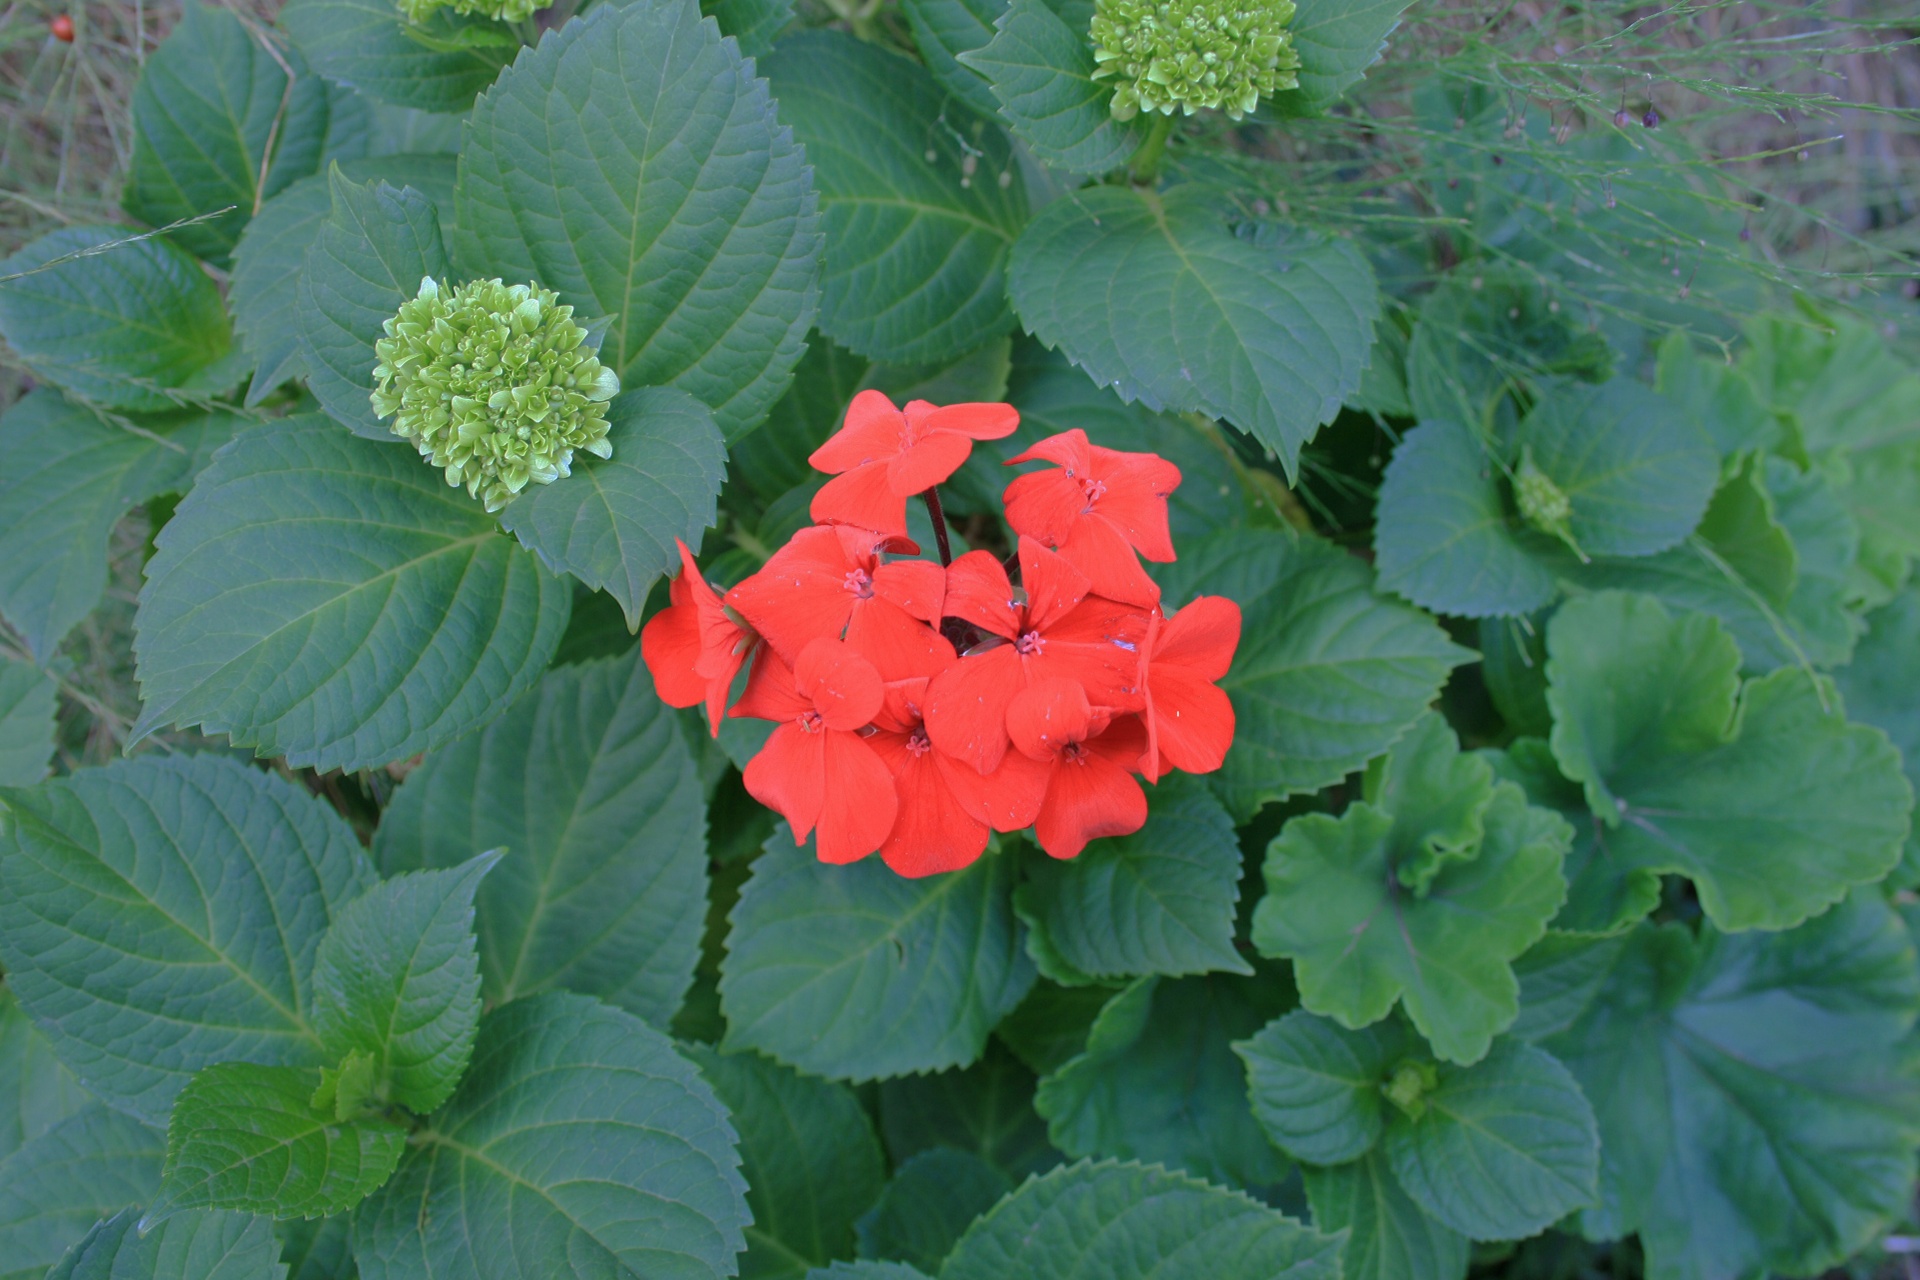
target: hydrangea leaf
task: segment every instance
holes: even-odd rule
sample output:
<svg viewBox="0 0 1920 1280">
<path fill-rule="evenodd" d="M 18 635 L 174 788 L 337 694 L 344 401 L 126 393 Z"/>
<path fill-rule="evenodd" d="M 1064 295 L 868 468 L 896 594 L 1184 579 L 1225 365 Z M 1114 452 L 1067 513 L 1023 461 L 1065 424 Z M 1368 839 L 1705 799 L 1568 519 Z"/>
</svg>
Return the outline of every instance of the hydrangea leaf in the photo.
<svg viewBox="0 0 1920 1280">
<path fill-rule="evenodd" d="M 1060 1153 L 1049 1144 L 1045 1125 L 1033 1106 L 1037 1083 L 1034 1072 L 996 1040 L 990 1042 L 980 1060 L 964 1068 L 924 1075 L 896 1077 L 882 1082 L 879 1091 L 881 1125 L 888 1153 L 896 1168 L 917 1154 L 944 1147 L 978 1156 L 1013 1184 L 1062 1163 Z M 995 1034 L 1007 1026 L 1003 1019 Z"/>
<path fill-rule="evenodd" d="M 1283 1280 L 1337 1280 L 1341 1243 L 1241 1194 L 1220 1189 L 1190 1176 L 1134 1163 L 1082 1161 L 1026 1183 L 968 1229 L 941 1270 L 942 1280 L 1050 1280 L 1068 1274 L 1127 1280 L 1173 1275 L 1258 1275 Z"/>
<path fill-rule="evenodd" d="M 1600 333 L 1578 328 L 1572 315 L 1528 270 L 1475 264 L 1450 274 L 1423 302 L 1410 339 L 1407 361 L 1408 390 L 1414 414 L 1423 421 L 1451 420 L 1478 432 L 1487 426 L 1495 402 L 1514 381 L 1569 376 L 1591 382 L 1605 382 L 1613 368 L 1613 353 Z"/>
<path fill-rule="evenodd" d="M 1920 654 L 1920 588 L 1909 587 L 1866 618 L 1867 630 L 1849 664 L 1834 671 L 1834 681 L 1843 696 L 1849 716 L 1884 731 L 1899 750 L 1908 782 L 1920 793 L 1920 682 L 1913 678 L 1915 654 Z M 1901 878 L 1909 883 L 1920 879 L 1920 832 L 1911 828 L 1904 849 Z"/>
<path fill-rule="evenodd" d="M 973 1220 L 989 1210 L 1014 1187 L 1011 1180 L 976 1154 L 944 1146 L 923 1150 L 901 1163 L 870 1209 L 855 1224 L 860 1254 L 863 1258 L 899 1261 L 933 1275 Z"/>
<path fill-rule="evenodd" d="M 58 689 L 53 677 L 28 663 L 0 657 L 0 786 L 14 787 L 29 786 L 46 777 L 55 747 L 55 712 Z"/>
<path fill-rule="evenodd" d="M 423 277 L 446 278 L 449 268 L 433 201 L 411 186 L 397 190 L 383 182 L 354 183 L 337 166 L 329 171 L 331 208 L 306 251 L 296 289 L 300 331 L 300 360 L 311 392 L 328 414 L 359 436 L 390 443 L 395 436 L 376 415 L 370 398 L 374 388 L 375 343 L 403 303 L 417 296 Z"/>
<path fill-rule="evenodd" d="M 794 0 L 702 0 L 702 13 L 715 19 L 722 33 L 735 39 L 743 56 L 760 59 L 771 51 L 779 34 L 794 21 L 795 13 Z"/>
<path fill-rule="evenodd" d="M 331 103 L 324 81 L 308 72 L 301 58 L 271 50 L 230 11 L 188 2 L 177 25 L 144 60 L 132 95 L 133 155 L 121 203 L 130 215 L 154 227 L 226 209 L 219 217 L 180 228 L 169 236 L 189 253 L 224 268 L 244 227 L 263 202 L 316 169 L 327 134 Z"/>
<path fill-rule="evenodd" d="M 927 1274 L 906 1263 L 891 1261 L 856 1260 L 836 1262 L 826 1267 L 815 1269 L 808 1274 L 808 1280 L 930 1280 Z"/>
<path fill-rule="evenodd" d="M 1212 1182 L 1267 1193 L 1287 1175 L 1288 1163 L 1251 1118 L 1245 1072 L 1230 1043 L 1254 1032 L 1280 1011 L 1289 994 L 1283 981 L 1216 976 L 1179 980 L 1144 978 L 1112 999 L 1092 1026 L 1084 1052 L 1042 1079 L 1035 1103 L 1055 1145 L 1070 1156 L 1110 1156 L 1183 1169 Z"/>
<path fill-rule="evenodd" d="M 471 1069 L 452 1101 L 415 1135 L 395 1177 L 355 1213 L 355 1254 L 362 1280 L 454 1274 L 485 1280 L 575 1273 L 657 1275 L 716 1280 L 732 1275 L 749 1217 L 733 1129 L 711 1089 L 664 1035 L 632 1016 L 583 996 L 552 991 L 499 1007 L 484 1017 Z"/>
<path fill-rule="evenodd" d="M 1594 935 L 1552 930 L 1515 962 L 1514 969 L 1521 986 L 1521 1014 L 1510 1030 L 1517 1039 L 1538 1040 L 1557 1033 L 1572 1025 L 1589 1008 L 1616 962 L 1619 949 L 1625 945 L 1632 922 L 1628 921 L 1619 932 Z"/>
<path fill-rule="evenodd" d="M 1371 269 L 1351 243 L 1290 235 L 1271 245 L 1230 232 L 1210 192 L 1194 185 L 1162 192 L 1098 185 L 1041 209 L 1015 245 L 1010 276 L 1013 305 L 1028 329 L 1050 347 L 1059 347 L 1098 382 L 1154 409 L 1196 411 L 1227 420 L 1275 452 L 1292 477 L 1300 448 L 1357 388 L 1371 348 L 1379 304 Z M 1124 308 L 1110 305 L 1117 292 L 1129 299 Z"/>
<path fill-rule="evenodd" d="M 1258 1034 L 1233 1046 L 1245 1067 L 1253 1114 L 1274 1144 L 1298 1160 L 1317 1165 L 1344 1164 L 1373 1150 L 1383 1130 L 1387 1107 L 1381 1088 L 1395 1065 L 1415 1044 L 1398 1021 L 1387 1021 L 1354 1032 L 1300 1009 L 1269 1022 Z"/>
<path fill-rule="evenodd" d="M 406 1145 L 407 1129 L 379 1115 L 342 1119 L 333 1109 L 313 1103 L 322 1073 L 313 1069 L 226 1062 L 212 1065 L 197 1073 L 178 1097 L 169 1124 L 167 1157 L 160 1186 L 140 1223 L 149 1228 L 187 1210 L 217 1208 L 281 1217 L 320 1217 L 346 1212 L 379 1187 L 394 1170 Z"/>
<path fill-rule="evenodd" d="M 322 770 L 380 765 L 431 749 L 487 721 L 535 683 L 566 629 L 571 590 L 500 532 L 478 503 L 447 487 L 412 452 L 355 438 L 325 416 L 303 415 L 250 429 L 203 473 L 157 540 L 136 622 L 135 651 L 145 705 L 136 738 L 165 723 L 202 725 L 242 745 Z"/>
<path fill-rule="evenodd" d="M 175 1095 L 195 1072 L 214 1061 L 241 1059 L 277 1065 L 322 1065 L 324 1051 L 312 1023 L 311 969 L 321 936 L 345 905 L 373 882 L 372 869 L 351 832 L 329 807 L 281 779 L 222 756 L 175 756 L 124 761 L 4 794 L 5 820 L 0 836 L 0 947 L 13 994 L 53 1040 L 62 1060 L 93 1093 L 153 1123 L 164 1123 Z"/>
<path fill-rule="evenodd" d="M 1320 114 L 1360 78 L 1384 53 L 1386 40 L 1412 0 L 1297 0 L 1294 16 L 1288 27 L 1292 46 L 1299 59 L 1296 88 L 1275 93 L 1270 103 L 1283 116 Z"/>
<path fill-rule="evenodd" d="M 983 118 L 997 118 L 999 103 L 985 77 L 959 61 L 959 56 L 985 47 L 995 37 L 995 20 L 1007 9 L 1007 0 L 902 0 L 901 10 L 914 37 L 914 44 L 938 84 Z"/>
<path fill-rule="evenodd" d="M 1899 861 L 1913 799 L 1895 748 L 1878 729 L 1848 723 L 1831 686 L 1790 667 L 1741 685 L 1737 646 L 1716 619 L 1702 614 L 1671 615 L 1657 599 L 1604 592 L 1563 605 L 1548 629 L 1548 695 L 1556 721 L 1550 743 L 1563 775 L 1583 785 L 1591 810 L 1607 825 L 1606 855 L 1616 874 L 1639 868 L 1692 878 L 1708 917 L 1728 929 L 1790 927 L 1841 899 L 1851 886 L 1878 880 Z"/>
<path fill-rule="evenodd" d="M 1697 941 L 1684 927 L 1643 925 L 1630 936 L 1597 999 L 1577 1024 L 1544 1044 L 1570 1068 L 1596 1109 L 1602 1143 L 1601 1207 L 1582 1214 L 1581 1230 L 1598 1239 L 1638 1231 L 1652 1275 L 1696 1280 L 1759 1272 L 1815 1274 L 1863 1248 L 1907 1209 L 1914 1146 L 1920 1142 L 1920 1085 L 1907 1038 L 1920 1011 L 1920 976 L 1912 940 L 1890 909 L 1869 895 L 1856 895 L 1792 932 L 1724 934 L 1705 924 Z"/>
<path fill-rule="evenodd" d="M 744 500 L 735 513 L 756 521 L 775 500 L 809 479 L 812 468 L 806 459 L 841 426 L 847 407 L 869 371 L 869 362 L 816 333 L 796 368 L 792 382 L 761 425 L 730 445 L 727 458 L 727 496 Z M 882 387 L 891 396 L 898 388 Z"/>
<path fill-rule="evenodd" d="M 876 1201 L 886 1177 L 878 1138 L 858 1099 L 845 1085 L 800 1075 L 756 1053 L 721 1054 L 697 1045 L 687 1051 L 726 1108 L 737 1132 L 752 1224 L 746 1228 L 747 1252 L 740 1262 L 742 1276 L 800 1280 L 810 1269 L 853 1254 L 855 1218 Z"/>
<path fill-rule="evenodd" d="M 1465 1280 L 1471 1253 L 1471 1241 L 1426 1213 L 1399 1185 L 1383 1152 L 1375 1151 L 1358 1160 L 1334 1167 L 1303 1168 L 1304 1186 L 1316 1225 L 1325 1232 L 1347 1232 L 1342 1258 L 1343 1280 Z"/>
<path fill-rule="evenodd" d="M 555 986 L 598 996 L 664 1029 L 680 1005 L 698 959 L 706 896 L 706 811 L 683 734 L 653 692 L 651 677 L 636 654 L 550 670 L 536 688 L 489 725 L 431 754 L 397 791 L 375 836 L 375 855 L 386 874 L 423 867 L 457 867 L 475 849 L 504 848 L 507 855 L 479 886 L 476 923 L 483 994 L 495 1005 Z"/>
<path fill-rule="evenodd" d="M 329 79 L 350 86 L 378 102 L 432 112 L 464 112 L 519 51 L 519 41 L 502 30 L 503 39 L 460 39 L 463 34 L 494 25 L 481 20 L 446 24 L 435 32 L 439 39 L 417 40 L 390 0 L 290 0 L 280 12 L 279 23 L 312 68 Z"/>
<path fill-rule="evenodd" d="M 575 455 L 573 474 L 554 484 L 530 486 L 500 514 L 501 523 L 556 572 L 568 572 L 591 588 L 607 590 L 620 604 L 631 630 L 638 630 L 649 589 L 662 574 L 679 566 L 675 538 L 697 546 L 703 530 L 715 523 L 717 495 L 726 473 L 726 445 L 708 408 L 676 388 L 637 388 L 615 399 L 608 407 L 610 459 Z"/>
<path fill-rule="evenodd" d="M 814 276 L 820 240 L 811 183 L 801 150 L 778 120 L 765 84 L 692 2 L 606 6 L 551 33 L 522 55 L 474 107 L 461 152 L 456 253 L 465 272 L 552 287 L 582 317 L 610 318 L 600 356 L 627 387 L 676 385 L 710 406 L 727 437 L 736 439 L 765 415 L 787 385 L 816 305 Z"/>
<path fill-rule="evenodd" d="M 289 1267 L 285 1280 L 357 1280 L 351 1249 L 351 1217 L 343 1215 L 325 1219 L 295 1219 L 276 1222 L 275 1228 L 282 1242 L 281 1260 Z"/>
<path fill-rule="evenodd" d="M 1266 955 L 1292 958 L 1303 1006 L 1353 1029 L 1377 1022 L 1399 1001 L 1441 1058 L 1468 1064 L 1484 1056 L 1493 1036 L 1512 1022 L 1518 1011 L 1518 987 L 1510 962 L 1538 940 L 1566 894 L 1560 866 L 1572 834 L 1558 815 L 1528 805 L 1519 787 L 1502 782 L 1483 815 L 1484 836 L 1472 860 L 1443 863 L 1422 896 L 1403 888 L 1396 869 L 1422 852 L 1397 842 L 1394 816 L 1371 802 L 1355 802 L 1340 818 L 1311 813 L 1290 820 L 1269 848 L 1265 868 L 1267 892 L 1254 913 L 1253 942 Z M 1419 744 L 1428 750 L 1452 751 L 1451 742 Z"/>
<path fill-rule="evenodd" d="M 92 1104 L 92 1097 L 60 1062 L 49 1039 L 35 1027 L 10 991 L 0 990 L 0 1162 L 46 1131 Z"/>
<path fill-rule="evenodd" d="M 952 103 L 927 71 L 883 48 L 837 32 L 819 31 L 790 36 L 762 63 L 779 99 L 781 118 L 790 121 L 819 182 L 827 241 L 823 266 L 820 328 L 841 344 L 872 359 L 923 363 L 963 354 L 1008 331 L 1013 319 L 1006 297 L 1009 252 L 1028 212 L 1025 189 L 1003 132 Z"/>
<path fill-rule="evenodd" d="M 280 1262 L 280 1246 L 267 1219 L 237 1212 L 197 1210 L 185 1212 L 142 1232 L 140 1210 L 128 1209 L 94 1225 L 46 1274 L 46 1280 L 284 1280 L 286 1269 Z"/>
<path fill-rule="evenodd" d="M 220 291 L 198 263 L 162 237 L 119 243 L 134 234 L 122 226 L 63 227 L 36 240 L 0 262 L 0 277 L 13 277 L 0 286 L 0 336 L 36 377 L 110 409 L 166 411 L 185 399 L 223 394 L 246 375 L 245 358 L 235 349 Z M 107 244 L 117 244 L 111 251 L 87 253 Z"/>
<path fill-rule="evenodd" d="M 985 77 L 999 106 L 998 113 L 1043 164 L 1071 173 L 1100 175 L 1126 162 L 1139 145 L 1142 129 L 1138 122 L 1116 122 L 1108 106 L 1115 95 L 1113 83 L 1096 81 L 1093 50 L 1084 32 L 1074 30 L 1043 0 L 1014 0 L 994 22 L 995 35 L 984 47 L 958 54 L 957 62 Z"/>
<path fill-rule="evenodd" d="M 0 1280 L 44 1280 L 48 1269 L 93 1223 L 146 1200 L 158 1186 L 165 1145 L 163 1132 L 94 1102 L 32 1138 L 0 1164 Z"/>
<path fill-rule="evenodd" d="M 1437 1220 L 1475 1240 L 1517 1239 L 1534 1235 L 1573 1211 L 1595 1203 L 1600 1143 L 1592 1108 L 1568 1070 L 1541 1048 L 1504 1038 L 1472 1066 L 1439 1065 L 1436 1087 L 1420 1096 L 1421 1112 L 1417 1117 L 1396 1109 L 1388 1124 L 1382 1149 L 1402 1188 Z"/>
<path fill-rule="evenodd" d="M 314 966 L 315 1023 L 331 1056 L 363 1053 L 372 1059 L 378 1097 L 423 1115 L 436 1110 L 452 1093 L 467 1066 L 480 1016 L 480 979 L 472 929 L 475 897 L 481 881 L 504 855 L 498 850 L 477 856 L 454 868 L 403 873 L 374 887 L 343 909 L 319 946 Z"/>
<path fill-rule="evenodd" d="M 1032 929 L 1045 934 L 1047 946 L 1076 971 L 1098 979 L 1149 974 L 1182 975 L 1218 970 L 1246 974 L 1253 970 L 1233 945 L 1242 856 L 1231 818 L 1201 780 L 1178 774 L 1153 790 L 1147 824 L 1133 835 L 1097 840 L 1072 861 L 1034 860 L 1015 895 L 1016 908 Z"/>
<path fill-rule="evenodd" d="M 1017 1004 L 1034 979 L 1011 906 L 1012 859 L 988 855 L 964 871 L 918 880 L 903 879 L 873 859 L 844 867 L 818 863 L 810 847 L 796 848 L 783 825 L 771 837 L 735 907 L 720 986 L 729 1049 L 756 1049 L 805 1072 L 858 1082 L 963 1065 L 979 1058 L 991 1027 Z"/>
</svg>

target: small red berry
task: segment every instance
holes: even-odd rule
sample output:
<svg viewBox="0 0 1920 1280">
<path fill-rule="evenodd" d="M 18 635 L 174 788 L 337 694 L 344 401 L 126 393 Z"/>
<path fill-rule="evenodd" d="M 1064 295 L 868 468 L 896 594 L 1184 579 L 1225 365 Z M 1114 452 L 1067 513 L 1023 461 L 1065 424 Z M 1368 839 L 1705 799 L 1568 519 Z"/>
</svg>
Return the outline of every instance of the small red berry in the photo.
<svg viewBox="0 0 1920 1280">
<path fill-rule="evenodd" d="M 75 28 L 71 17 L 65 14 L 54 16 L 50 24 L 50 30 L 52 37 L 64 43 L 72 43 L 75 38 Z"/>
</svg>

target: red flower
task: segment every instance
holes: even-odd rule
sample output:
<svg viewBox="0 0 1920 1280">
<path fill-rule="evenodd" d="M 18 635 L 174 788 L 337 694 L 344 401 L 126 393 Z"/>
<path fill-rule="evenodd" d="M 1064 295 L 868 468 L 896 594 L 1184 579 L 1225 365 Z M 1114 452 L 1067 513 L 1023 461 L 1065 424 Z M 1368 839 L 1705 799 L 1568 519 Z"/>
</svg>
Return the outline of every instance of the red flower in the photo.
<svg viewBox="0 0 1920 1280">
<path fill-rule="evenodd" d="M 1178 467 L 1154 454 L 1122 452 L 1091 445 L 1083 431 L 1075 429 L 1050 437 L 1009 461 L 1008 465 L 1037 460 L 1056 462 L 1060 468 L 1022 475 L 1011 482 L 1005 492 L 1006 518 L 1015 531 L 1055 549 L 1090 579 L 1092 593 L 1147 608 L 1159 600 L 1159 589 L 1140 566 L 1134 551 L 1156 562 L 1171 562 L 1176 558 L 1168 525 L 1167 498 L 1182 481 Z"/>
<path fill-rule="evenodd" d="M 786 817 L 798 845 L 813 831 L 819 860 L 835 864 L 855 861 L 879 849 L 894 824 L 897 806 L 892 778 L 884 762 L 858 731 L 868 725 L 883 706 L 883 685 L 873 665 L 838 639 L 818 639 L 807 645 L 785 680 L 777 657 L 770 655 L 767 679 L 755 679 L 731 714 L 780 721 L 764 745 L 742 773 L 747 792 Z"/>
<path fill-rule="evenodd" d="M 1202 596 L 1168 619 L 1154 613 L 1142 651 L 1141 678 L 1148 747 L 1139 767 L 1149 780 L 1157 782 L 1170 766 L 1191 773 L 1208 773 L 1221 767 L 1235 731 L 1235 712 L 1227 695 L 1213 683 L 1228 673 L 1241 631 L 1241 614 L 1238 605 L 1226 598 Z"/>
<path fill-rule="evenodd" d="M 662 701 L 677 708 L 705 703 L 712 731 L 717 738 L 725 702 L 737 673 L 758 641 L 755 633 L 742 627 L 716 591 L 704 580 L 686 544 L 676 539 L 682 563 L 681 573 L 670 585 L 670 605 L 647 622 L 641 637 L 642 654 Z"/>
<path fill-rule="evenodd" d="M 945 481 L 967 460 L 974 441 L 1003 438 L 1018 428 L 1018 413 L 1008 404 L 970 403 L 939 407 L 925 401 L 911 401 L 902 412 L 880 391 L 866 389 L 853 398 L 841 429 L 808 458 L 813 468 L 835 475 L 813 498 L 809 513 L 815 522 L 853 525 L 891 535 L 906 536 L 906 500 Z"/>
<path fill-rule="evenodd" d="M 1048 765 L 1047 788 L 1033 830 L 1044 852 L 1057 859 L 1073 858 L 1094 838 L 1129 834 L 1142 828 L 1147 818 L 1147 798 L 1131 774 L 1147 744 L 1137 717 L 1113 718 L 1108 709 L 1091 707 L 1085 689 L 1071 680 L 1049 678 L 1035 681 L 1014 699 L 1008 710 L 1007 727 L 1019 753 Z"/>
<path fill-rule="evenodd" d="M 942 615 L 946 571 L 930 561 L 912 560 L 881 563 L 879 552 L 894 544 L 881 534 L 847 526 L 815 526 L 800 530 L 761 570 L 733 588 L 725 598 L 790 666 L 814 639 L 842 637 L 870 660 L 887 681 L 935 673 L 954 659 L 953 646 L 934 630 Z"/>
<path fill-rule="evenodd" d="M 932 747 L 921 717 L 928 681 L 918 678 L 888 685 L 885 705 L 875 720 L 876 731 L 867 740 L 894 775 L 899 815 L 879 853 L 888 866 L 903 876 L 914 877 L 961 869 L 976 860 L 984 850 L 990 829 L 1011 833 L 1033 824 L 1048 780 L 1046 766 L 1011 751 L 992 774 L 982 776 L 968 765 Z"/>
<path fill-rule="evenodd" d="M 1085 686 L 1086 696 L 1100 704 L 1130 711 L 1142 705 L 1137 689 L 1139 644 L 1145 639 L 1148 618 L 1141 610 L 1088 594 L 1088 578 L 1059 556 L 1023 536 L 1019 550 L 1025 598 L 1015 592 L 1002 565 L 988 552 L 971 552 L 957 559 L 947 572 L 946 614 L 970 623 L 1002 641 L 977 647 L 935 677 L 929 689 L 926 722 L 935 745 L 987 774 L 997 769 L 1008 748 L 1007 707 L 1031 681 L 1056 675 Z"/>
</svg>

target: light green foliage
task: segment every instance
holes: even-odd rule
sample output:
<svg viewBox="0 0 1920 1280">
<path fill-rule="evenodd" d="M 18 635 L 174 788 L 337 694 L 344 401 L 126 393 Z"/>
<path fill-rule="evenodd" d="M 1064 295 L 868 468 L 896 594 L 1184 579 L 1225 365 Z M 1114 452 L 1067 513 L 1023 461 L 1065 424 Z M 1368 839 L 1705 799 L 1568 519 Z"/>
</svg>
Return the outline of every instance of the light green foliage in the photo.
<svg viewBox="0 0 1920 1280">
<path fill-rule="evenodd" d="M 1356 1161 L 1332 1167 L 1303 1168 L 1304 1185 L 1316 1226 L 1325 1232 L 1348 1232 L 1342 1255 L 1342 1280 L 1464 1280 L 1472 1248 L 1468 1238 L 1437 1221 L 1410 1198 L 1392 1173 L 1385 1154 L 1377 1150 Z"/>
<path fill-rule="evenodd" d="M 287 1268 L 279 1262 L 279 1245 L 267 1219 L 234 1212 L 196 1210 L 182 1213 L 142 1232 L 143 1221 L 137 1209 L 127 1209 L 93 1226 L 47 1274 L 47 1280 L 284 1280 Z"/>
<path fill-rule="evenodd" d="M 873 1205 L 855 1224 L 862 1258 L 898 1260 L 931 1274 L 937 1273 L 942 1262 L 972 1221 L 987 1211 L 1013 1188 L 1010 1180 L 977 1154 L 942 1145 L 924 1150 L 901 1162 Z"/>
<path fill-rule="evenodd" d="M 1262 98 L 1297 86 L 1298 59 L 1286 29 L 1296 10 L 1291 0 L 1096 0 L 1090 33 L 1098 77 L 1116 80 L 1110 110 L 1115 119 L 1128 120 L 1143 110 L 1168 115 L 1218 109 L 1236 121 L 1253 111 Z"/>
<path fill-rule="evenodd" d="M 350 84 L 379 103 L 434 112 L 464 112 L 520 50 L 520 42 L 507 30 L 485 31 L 490 24 L 465 25 L 436 22 L 429 31 L 409 30 L 393 0 L 290 0 L 280 13 L 280 24 L 315 71 L 332 80 Z"/>
<path fill-rule="evenodd" d="M 163 1133 L 95 1102 L 46 1129 L 0 1163 L 0 1280 L 43 1280 L 49 1266 L 96 1221 L 147 1200 L 158 1186 L 165 1141 Z"/>
<path fill-rule="evenodd" d="M 1013 0 L 996 21 L 992 40 L 983 47 L 959 54 L 957 62 L 985 77 L 999 106 L 998 113 L 1041 162 L 1068 172 L 1098 174 L 1125 163 L 1140 144 L 1140 127 L 1126 128 L 1109 105 L 1120 101 L 1112 86 L 1098 81 L 1102 71 L 1086 41 L 1044 0 Z"/>
<path fill-rule="evenodd" d="M 402 16 L 410 23 L 424 24 L 443 9 L 459 17 L 479 16 L 492 21 L 507 23 L 525 22 L 537 12 L 551 6 L 554 0 L 397 0 L 397 6 Z"/>
</svg>

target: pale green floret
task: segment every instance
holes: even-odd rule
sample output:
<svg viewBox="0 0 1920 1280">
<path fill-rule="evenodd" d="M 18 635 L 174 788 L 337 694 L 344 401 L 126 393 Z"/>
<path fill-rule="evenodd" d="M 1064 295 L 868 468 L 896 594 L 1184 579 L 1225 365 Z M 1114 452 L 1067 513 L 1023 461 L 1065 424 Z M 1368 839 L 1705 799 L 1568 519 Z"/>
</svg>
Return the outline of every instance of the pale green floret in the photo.
<svg viewBox="0 0 1920 1280">
<path fill-rule="evenodd" d="M 493 512 L 530 483 L 546 484 L 568 475 L 575 449 L 610 458 L 605 406 L 619 391 L 619 378 L 584 345 L 587 334 L 552 290 L 526 285 L 506 286 L 498 279 L 472 281 L 446 291 L 431 277 L 422 280 L 418 294 L 385 323 L 386 336 L 375 343 L 373 407 L 379 418 L 394 416 L 391 432 L 413 442 L 421 455 L 445 470 L 449 485 L 463 484 Z"/>
<path fill-rule="evenodd" d="M 416 25 L 426 22 L 439 10 L 446 9 L 458 16 L 478 15 L 501 22 L 516 23 L 527 21 L 537 11 L 550 7 L 554 0 L 397 0 L 397 8 L 406 21 Z"/>
<path fill-rule="evenodd" d="M 1090 30 L 1097 67 L 1094 77 L 1118 80 L 1110 110 L 1115 119 L 1128 120 L 1142 110 L 1170 115 L 1177 109 L 1189 115 L 1200 109 L 1220 109 L 1236 121 L 1254 110 L 1261 97 L 1296 87 L 1299 61 L 1286 28 L 1296 12 L 1293 0 L 1097 0 Z"/>
<path fill-rule="evenodd" d="M 1523 450 L 1520 462 L 1512 477 L 1516 504 L 1523 519 L 1536 528 L 1563 541 L 1585 560 L 1571 532 L 1570 523 L 1572 509 L 1569 497 L 1535 462 L 1530 449 Z"/>
</svg>

